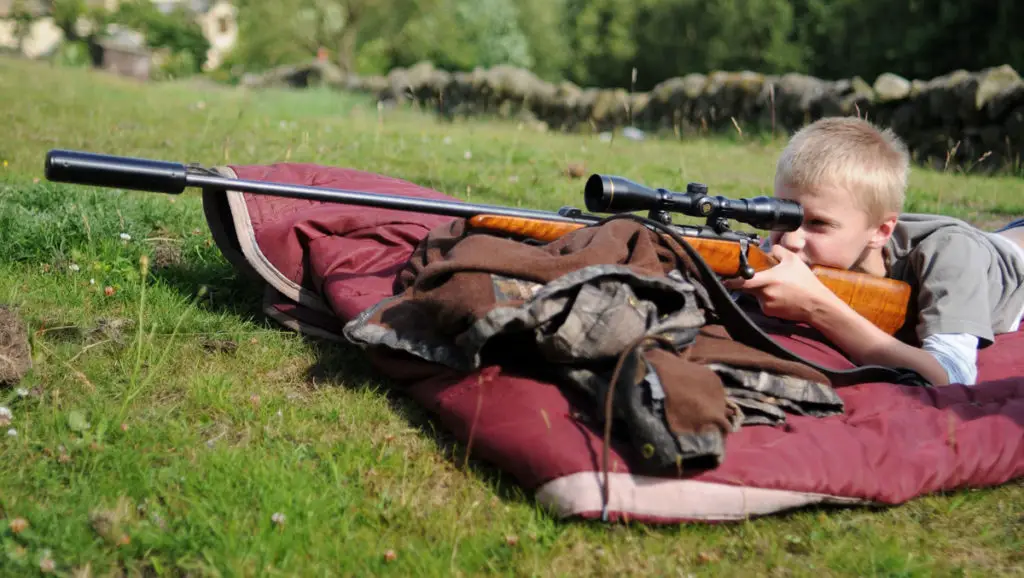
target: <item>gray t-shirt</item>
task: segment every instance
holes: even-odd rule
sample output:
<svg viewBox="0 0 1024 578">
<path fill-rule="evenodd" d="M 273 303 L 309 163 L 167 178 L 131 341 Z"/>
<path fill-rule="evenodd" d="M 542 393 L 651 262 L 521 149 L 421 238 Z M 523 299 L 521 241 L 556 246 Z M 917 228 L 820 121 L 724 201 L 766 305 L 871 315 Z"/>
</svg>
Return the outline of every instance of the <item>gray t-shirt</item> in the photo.
<svg viewBox="0 0 1024 578">
<path fill-rule="evenodd" d="M 890 239 L 885 246 L 885 260 L 889 277 L 907 282 L 914 288 L 904 331 L 911 331 L 920 342 L 930 335 L 940 333 L 967 333 L 979 337 L 979 347 L 991 345 L 995 334 L 1008 332 L 1024 307 L 1024 260 L 1009 240 L 978 229 L 959 219 L 938 215 L 902 214 Z"/>
</svg>

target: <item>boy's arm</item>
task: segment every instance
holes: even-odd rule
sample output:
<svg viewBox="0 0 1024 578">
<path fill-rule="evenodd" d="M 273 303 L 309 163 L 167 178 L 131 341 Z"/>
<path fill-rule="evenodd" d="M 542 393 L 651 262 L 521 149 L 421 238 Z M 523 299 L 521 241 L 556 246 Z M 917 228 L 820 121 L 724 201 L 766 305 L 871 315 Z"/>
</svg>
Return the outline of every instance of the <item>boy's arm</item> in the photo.
<svg viewBox="0 0 1024 578">
<path fill-rule="evenodd" d="M 856 312 L 828 290 L 828 295 L 823 295 L 813 301 L 812 313 L 806 321 L 844 352 L 856 363 L 861 365 L 872 364 L 894 367 L 903 367 L 915 370 L 936 386 L 948 385 L 950 381 L 948 372 L 930 352 L 907 344 L 886 333 Z"/>
<path fill-rule="evenodd" d="M 949 385 L 949 374 L 933 355 L 922 349 L 907 344 L 888 334 L 860 315 L 822 284 L 806 264 L 793 254 L 776 245 L 771 251 L 779 260 L 779 264 L 768 270 L 759 272 L 749 280 L 731 279 L 724 282 L 727 287 L 748 292 L 756 297 L 764 313 L 771 316 L 809 324 L 820 332 L 856 363 L 861 365 L 872 364 L 913 369 L 935 385 Z"/>
</svg>

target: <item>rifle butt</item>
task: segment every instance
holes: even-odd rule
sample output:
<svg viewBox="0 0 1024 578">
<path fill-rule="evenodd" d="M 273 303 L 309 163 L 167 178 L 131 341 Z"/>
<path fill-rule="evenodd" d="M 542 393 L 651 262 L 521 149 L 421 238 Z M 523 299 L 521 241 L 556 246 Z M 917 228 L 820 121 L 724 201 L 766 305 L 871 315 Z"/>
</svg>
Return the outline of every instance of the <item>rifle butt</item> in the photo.
<svg viewBox="0 0 1024 578">
<path fill-rule="evenodd" d="M 895 334 L 905 323 L 912 288 L 907 283 L 887 278 L 834 268 L 816 266 L 811 269 L 822 283 L 859 314 L 890 335 Z"/>
</svg>

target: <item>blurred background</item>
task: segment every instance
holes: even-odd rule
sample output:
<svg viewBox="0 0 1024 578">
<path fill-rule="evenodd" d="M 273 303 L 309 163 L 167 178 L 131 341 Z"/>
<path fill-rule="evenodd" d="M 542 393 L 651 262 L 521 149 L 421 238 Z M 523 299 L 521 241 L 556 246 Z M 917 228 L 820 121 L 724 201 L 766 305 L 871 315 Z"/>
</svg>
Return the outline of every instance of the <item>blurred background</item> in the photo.
<svg viewBox="0 0 1024 578">
<path fill-rule="evenodd" d="M 584 131 L 638 138 L 657 133 L 680 138 L 694 134 L 777 135 L 827 115 L 862 115 L 899 133 L 922 165 L 1024 174 L 1024 82 L 1018 73 L 1024 66 L 1024 1 L 1003 0 L 0 0 L 0 47 L 9 54 L 50 61 L 54 66 L 95 68 L 145 81 L 200 81 L 221 86 L 306 88 L 314 86 L 372 95 L 382 107 L 405 104 L 431 109 L 450 119 L 469 115 L 511 117 L 541 130 Z"/>
<path fill-rule="evenodd" d="M 829 79 L 859 76 L 870 82 L 885 71 L 909 78 L 932 78 L 960 68 L 971 70 L 1007 64 L 1019 70 L 1024 64 L 1024 36 L 1018 30 L 1024 19 L 1024 3 L 1014 0 L 79 0 L 0 0 L 0 46 L 36 58 L 52 58 L 69 65 L 103 65 L 103 50 L 151 54 L 149 75 L 162 78 L 204 73 L 228 82 L 237 82 L 243 75 L 321 57 L 337 65 L 342 72 L 371 75 L 429 60 L 438 68 L 454 72 L 505 64 L 528 69 L 543 79 L 599 87 L 630 87 L 635 67 L 635 89 L 647 90 L 669 77 L 714 70 L 749 70 L 765 74 L 794 72 Z"/>
</svg>

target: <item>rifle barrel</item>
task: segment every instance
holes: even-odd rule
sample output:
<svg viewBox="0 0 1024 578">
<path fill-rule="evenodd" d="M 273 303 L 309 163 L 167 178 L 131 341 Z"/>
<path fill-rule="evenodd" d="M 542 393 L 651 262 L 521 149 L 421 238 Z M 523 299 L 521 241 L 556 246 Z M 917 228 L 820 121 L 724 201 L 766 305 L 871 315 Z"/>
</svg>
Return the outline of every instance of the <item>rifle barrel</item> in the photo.
<svg viewBox="0 0 1024 578">
<path fill-rule="evenodd" d="M 173 194 L 180 194 L 187 187 L 230 190 L 257 194 L 409 211 L 467 218 L 483 214 L 511 217 L 530 218 L 569 223 L 592 223 L 596 218 L 583 216 L 571 217 L 552 211 L 513 208 L 503 206 L 411 197 L 407 196 L 232 178 L 199 173 L 182 163 L 60 149 L 53 149 L 46 155 L 45 176 L 49 181 Z"/>
</svg>

